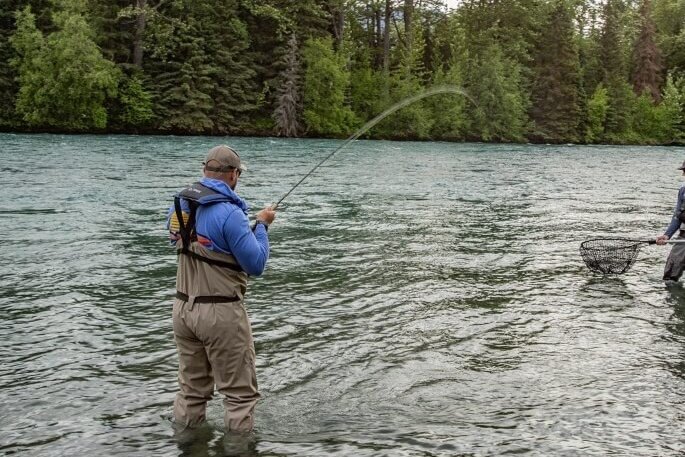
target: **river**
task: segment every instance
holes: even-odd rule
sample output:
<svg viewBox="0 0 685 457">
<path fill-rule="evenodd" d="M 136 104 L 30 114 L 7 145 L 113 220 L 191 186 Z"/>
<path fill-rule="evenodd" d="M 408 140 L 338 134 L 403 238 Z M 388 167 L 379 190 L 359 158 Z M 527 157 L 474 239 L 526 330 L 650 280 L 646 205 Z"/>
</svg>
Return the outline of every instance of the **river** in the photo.
<svg viewBox="0 0 685 457">
<path fill-rule="evenodd" d="M 685 149 L 653 147 L 509 145 L 358 141 L 336 154 L 288 197 L 270 231 L 271 257 L 264 276 L 252 279 L 246 302 L 256 341 L 258 379 L 263 398 L 258 406 L 254 436 L 241 439 L 223 434 L 221 400 L 210 402 L 208 425 L 184 437 L 175 436 L 169 421 L 176 382 L 177 358 L 170 324 L 176 258 L 167 243 L 163 220 L 175 191 L 198 178 L 207 149 L 222 142 L 235 146 L 248 166 L 237 190 L 256 209 L 276 200 L 341 141 L 250 138 L 24 135 L 0 134 L 0 178 L 6 196 L 0 204 L 0 311 L 0 455 L 172 456 L 273 455 L 283 456 L 628 455 L 681 455 L 685 450 L 685 288 L 664 286 L 660 278 L 669 247 L 645 246 L 630 272 L 608 278 L 588 271 L 578 253 L 580 241 L 599 236 L 654 237 L 666 227 L 675 203 Z"/>
</svg>

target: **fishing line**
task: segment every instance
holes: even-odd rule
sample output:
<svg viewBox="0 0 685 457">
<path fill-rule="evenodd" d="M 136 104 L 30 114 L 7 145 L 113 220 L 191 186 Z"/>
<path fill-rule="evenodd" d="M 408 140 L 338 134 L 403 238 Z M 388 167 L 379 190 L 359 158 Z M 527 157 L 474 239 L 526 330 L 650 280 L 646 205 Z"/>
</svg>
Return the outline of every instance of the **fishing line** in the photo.
<svg viewBox="0 0 685 457">
<path fill-rule="evenodd" d="M 306 174 L 271 207 L 275 211 L 281 203 L 286 198 L 301 184 L 322 165 L 334 155 L 350 143 L 358 138 L 364 133 L 386 117 L 400 109 L 416 101 L 432 95 L 444 93 L 452 93 L 462 95 L 475 104 L 475 101 L 461 88 L 454 86 L 436 86 L 421 93 L 405 99 L 397 103 L 386 110 L 369 121 L 353 134 L 344 142 L 315 166 Z"/>
</svg>

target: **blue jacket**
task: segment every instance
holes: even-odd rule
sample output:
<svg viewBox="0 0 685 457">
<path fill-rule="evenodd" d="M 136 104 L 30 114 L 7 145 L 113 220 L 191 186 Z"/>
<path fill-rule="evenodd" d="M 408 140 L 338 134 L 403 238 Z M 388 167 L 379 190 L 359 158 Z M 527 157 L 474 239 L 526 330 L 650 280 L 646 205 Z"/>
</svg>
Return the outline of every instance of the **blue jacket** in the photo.
<svg viewBox="0 0 685 457">
<path fill-rule="evenodd" d="M 664 234 L 671 238 L 679 228 L 681 224 L 680 220 L 678 219 L 683 203 L 685 200 L 685 185 L 682 185 L 678 193 L 677 201 L 671 221 Z"/>
<path fill-rule="evenodd" d="M 196 217 L 196 230 L 198 237 L 206 238 L 210 243 L 203 246 L 213 251 L 232 255 L 247 274 L 257 277 L 263 273 L 269 256 L 269 243 L 266 228 L 259 223 L 254 232 L 250 228 L 247 215 L 249 208 L 246 202 L 241 198 L 223 181 L 208 178 L 204 178 L 199 182 L 203 185 L 228 197 L 232 202 L 219 203 L 198 207 Z M 167 228 L 170 228 L 170 219 L 175 210 L 172 203 L 167 218 Z M 181 200 L 182 211 L 188 212 L 189 208 L 186 200 Z M 177 243 L 172 239 L 172 244 Z"/>
</svg>

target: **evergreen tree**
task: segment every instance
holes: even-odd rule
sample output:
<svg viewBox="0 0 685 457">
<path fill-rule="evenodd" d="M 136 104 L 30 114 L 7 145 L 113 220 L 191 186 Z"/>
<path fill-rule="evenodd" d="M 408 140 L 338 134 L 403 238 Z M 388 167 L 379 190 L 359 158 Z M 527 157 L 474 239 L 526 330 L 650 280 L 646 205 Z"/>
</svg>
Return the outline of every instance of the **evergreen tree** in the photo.
<svg viewBox="0 0 685 457">
<path fill-rule="evenodd" d="M 14 0 L 5 0 L 0 3 L 0 101 L 0 128 L 18 125 L 19 121 L 15 113 L 15 103 L 18 86 L 16 82 L 17 75 L 16 70 L 9 64 L 16 57 L 15 52 L 10 42 L 10 38 L 15 28 L 15 11 L 20 10 L 21 6 L 25 2 Z"/>
<path fill-rule="evenodd" d="M 621 22 L 623 15 L 621 0 L 607 0 L 603 10 L 603 18 L 604 24 L 600 39 L 600 60 L 604 73 L 602 82 L 607 91 L 609 104 L 606 116 L 605 126 L 606 138 L 617 141 L 622 135 L 626 134 L 631 124 L 630 115 L 634 106 L 634 98 L 627 82 L 627 75 L 624 54 L 624 46 Z"/>
<path fill-rule="evenodd" d="M 345 103 L 345 94 L 349 85 L 349 72 L 345 69 L 343 59 L 334 52 L 332 39 L 310 39 L 305 44 L 303 52 L 303 59 L 305 63 L 304 84 L 304 109 L 303 116 L 308 132 L 317 135 L 338 135 L 347 134 L 355 123 L 354 115 L 350 109 Z"/>
<path fill-rule="evenodd" d="M 83 6 L 78 0 L 65 0 L 60 3 L 61 10 L 52 15 L 56 30 L 45 39 L 35 24 L 35 17 L 28 7 L 17 15 L 17 30 L 11 40 L 18 55 L 14 62 L 18 70 L 20 87 L 17 102 L 17 110 L 30 125 L 55 127 L 71 130 L 82 130 L 92 128 L 104 128 L 107 124 L 107 114 L 104 106 L 105 98 L 116 94 L 119 73 L 115 66 L 104 58 L 93 39 L 93 32 L 85 17 Z"/>
<path fill-rule="evenodd" d="M 636 98 L 632 121 L 633 125 L 631 130 L 635 136 L 633 140 L 641 143 L 656 144 L 663 136 L 662 132 L 665 126 L 661 124 L 658 113 L 658 107 L 655 106 L 650 94 L 644 93 Z"/>
<path fill-rule="evenodd" d="M 429 97 L 424 102 L 428 109 L 429 113 L 428 118 L 432 120 L 432 124 L 429 133 L 431 138 L 445 140 L 463 140 L 466 127 L 466 114 L 465 105 L 468 99 L 460 94 Z M 446 85 L 461 88 L 463 83 L 463 76 L 459 65 L 454 63 L 445 70 L 439 68 L 434 75 L 433 85 L 437 86 Z"/>
<path fill-rule="evenodd" d="M 600 45 L 603 25 L 600 16 L 601 11 L 599 6 L 591 6 L 583 1 L 576 11 L 576 17 L 579 57 L 581 73 L 581 86 L 586 93 L 593 93 L 596 88 L 604 79 L 604 68 L 601 60 L 600 51 Z"/>
<path fill-rule="evenodd" d="M 279 106 L 278 98 L 281 94 L 282 76 L 287 69 L 283 67 L 284 57 L 289 51 L 289 39 L 293 33 L 299 43 L 304 43 L 307 39 L 331 36 L 330 25 L 331 21 L 329 3 L 335 0 L 241 0 L 242 9 L 241 16 L 247 27 L 248 36 L 251 37 L 249 52 L 251 63 L 256 72 L 256 77 L 251 80 L 261 89 L 259 110 L 254 113 L 258 124 L 267 124 L 268 119 L 273 119 L 274 110 Z"/>
<path fill-rule="evenodd" d="M 678 89 L 678 85 L 672 75 L 668 75 L 662 93 L 661 102 L 656 108 L 656 125 L 659 127 L 657 139 L 660 143 L 666 144 L 676 142 L 682 142 L 685 138 L 685 93 Z M 679 81 L 682 87 L 683 80 Z"/>
<path fill-rule="evenodd" d="M 209 4 L 205 4 L 199 14 L 203 32 L 206 37 L 206 53 L 210 58 L 208 65 L 213 88 L 208 92 L 213 101 L 213 109 L 209 116 L 213 123 L 213 133 L 234 133 L 246 128 L 249 113 L 256 108 L 256 87 L 254 83 L 256 70 L 249 60 L 250 56 L 247 52 L 251 43 L 246 24 L 238 18 L 239 6 L 235 0 L 220 0 Z"/>
<path fill-rule="evenodd" d="M 571 11 L 562 1 L 558 1 L 549 18 L 549 22 L 542 30 L 539 38 L 534 66 L 534 79 L 532 87 L 532 99 L 531 118 L 535 125 L 535 135 L 547 141 L 578 141 L 579 107 L 579 97 L 580 73 L 578 52 L 574 35 L 573 17 Z"/>
<path fill-rule="evenodd" d="M 206 64 L 208 58 L 203 49 L 203 42 L 202 38 L 188 36 L 185 43 L 176 49 L 178 60 L 166 64 L 164 73 L 159 74 L 159 89 L 160 89 L 158 110 L 162 121 L 160 125 L 161 129 L 174 132 L 178 131 L 198 134 L 212 131 L 214 125 L 210 117 L 214 104 L 210 94 L 212 90 L 211 71 Z"/>
<path fill-rule="evenodd" d="M 464 31 L 466 46 L 472 56 L 479 56 L 489 52 L 489 48 L 496 44 L 500 49 L 504 57 L 519 64 L 519 69 L 526 69 L 532 60 L 531 49 L 535 40 L 534 36 L 538 27 L 537 23 L 541 15 L 541 2 L 537 0 L 510 0 L 506 1 L 496 0 L 463 0 L 458 11 L 460 21 Z"/>
<path fill-rule="evenodd" d="M 116 113 L 116 120 L 121 125 L 130 129 L 136 130 L 147 125 L 154 118 L 152 96 L 144 89 L 142 78 L 135 73 L 130 77 L 126 77 L 122 78 L 118 92 L 119 112 Z"/>
<path fill-rule="evenodd" d="M 283 58 L 283 65 L 285 69 L 283 73 L 281 86 L 279 87 L 276 107 L 273 114 L 276 125 L 276 132 L 278 136 L 294 137 L 298 136 L 301 130 L 300 121 L 301 101 L 299 48 L 296 36 L 294 34 L 290 36 L 288 51 Z"/>
<path fill-rule="evenodd" d="M 196 133 L 226 133 L 239 132 L 246 122 L 247 113 L 256 106 L 256 91 L 252 81 L 255 73 L 247 61 L 249 57 L 245 52 L 250 43 L 245 24 L 239 18 L 239 4 L 234 0 L 221 0 L 213 3 L 180 1 L 161 6 L 158 12 L 166 24 L 151 20 L 149 14 L 147 28 L 153 36 L 159 33 L 167 35 L 166 29 L 173 30 L 163 47 L 152 48 L 143 66 L 151 79 L 156 81 L 156 112 L 161 120 L 160 126 L 163 130 Z"/>
<path fill-rule="evenodd" d="M 382 104 L 385 100 L 383 96 L 384 75 L 381 70 L 374 70 L 368 66 L 353 70 L 351 71 L 350 94 L 350 100 L 351 108 L 357 119 L 362 123 L 366 122 L 374 117 L 382 111 Z"/>
<path fill-rule="evenodd" d="M 660 99 L 663 67 L 661 54 L 656 44 L 656 33 L 654 23 L 650 16 L 650 0 L 644 0 L 640 11 L 642 24 L 639 36 L 634 46 L 633 55 L 633 65 L 632 82 L 635 93 L 639 95 L 646 92 L 650 95 L 654 102 L 658 102 Z"/>
<path fill-rule="evenodd" d="M 630 142 L 631 130 L 633 123 L 633 115 L 637 100 L 636 96 L 627 80 L 620 79 L 616 77 L 607 80 L 607 88 L 609 103 L 605 124 L 606 135 L 605 138 L 610 141 L 620 143 Z"/>
<path fill-rule="evenodd" d="M 599 54 L 601 63 L 604 73 L 603 82 L 606 82 L 613 77 L 623 79 L 625 72 L 625 62 L 623 56 L 622 45 L 623 47 L 621 27 L 621 6 L 619 0 L 607 0 L 603 10 L 602 18 L 604 23 L 601 33 L 599 45 Z"/>
<path fill-rule="evenodd" d="M 428 115 L 428 109 L 425 103 L 417 102 L 404 107 L 379 123 L 372 131 L 378 134 L 383 138 L 408 139 L 424 139 L 428 138 L 431 125 L 431 120 Z M 380 98 L 379 111 L 385 110 L 396 103 L 416 94 L 423 90 L 420 78 L 410 71 L 409 67 L 404 67 L 393 72 L 386 80 L 388 84 L 388 92 L 386 97 L 385 91 Z"/>
<path fill-rule="evenodd" d="M 123 70 L 128 70 L 128 66 L 132 63 L 132 52 L 131 43 L 133 39 L 134 27 L 134 22 L 123 13 L 130 5 L 130 0 L 90 0 L 88 4 L 92 27 L 95 33 L 95 39 L 104 57 L 115 63 Z"/>
<path fill-rule="evenodd" d="M 685 16 L 685 0 L 659 0 L 654 2 L 654 18 L 656 27 L 659 32 L 658 42 L 665 58 L 665 66 L 667 71 L 685 73 L 685 21 L 682 20 Z"/>
<path fill-rule="evenodd" d="M 598 85 L 588 103 L 587 128 L 585 135 L 585 140 L 590 143 L 600 141 L 604 136 L 606 118 L 609 104 L 608 94 L 606 89 L 602 84 Z"/>
<path fill-rule="evenodd" d="M 469 83 L 467 89 L 478 105 L 471 109 L 471 124 L 468 137 L 485 141 L 521 141 L 526 133 L 528 121 L 526 113 L 529 104 L 522 86 L 521 72 L 517 63 L 504 57 L 501 50 L 496 45 L 492 45 L 483 56 L 472 63 L 468 78 Z"/>
</svg>

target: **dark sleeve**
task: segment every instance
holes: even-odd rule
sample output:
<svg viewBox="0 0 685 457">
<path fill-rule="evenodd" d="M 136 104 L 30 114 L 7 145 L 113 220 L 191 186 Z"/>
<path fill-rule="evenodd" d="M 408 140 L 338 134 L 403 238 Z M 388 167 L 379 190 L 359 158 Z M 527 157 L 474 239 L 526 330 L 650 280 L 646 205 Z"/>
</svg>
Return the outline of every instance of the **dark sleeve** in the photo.
<svg viewBox="0 0 685 457">
<path fill-rule="evenodd" d="M 680 213 L 680 209 L 682 204 L 683 194 L 685 190 L 685 187 L 681 187 L 679 191 L 677 200 L 673 215 L 671 221 L 664 234 L 671 238 L 679 228 L 681 223 L 679 219 Z"/>
</svg>

